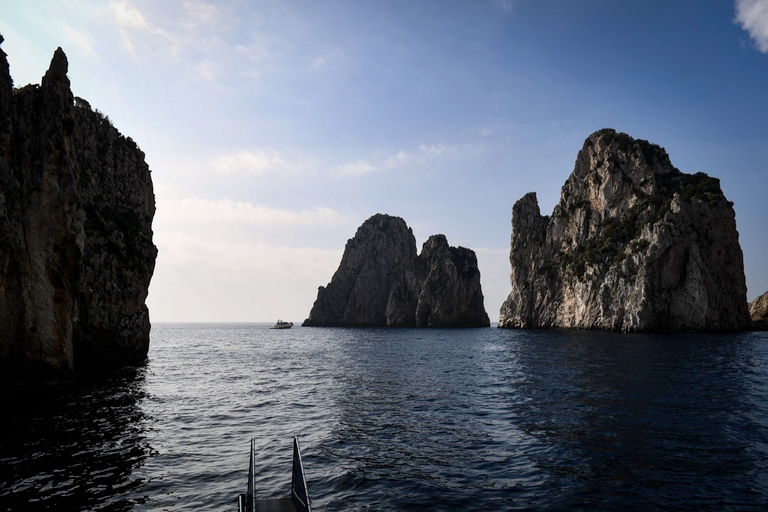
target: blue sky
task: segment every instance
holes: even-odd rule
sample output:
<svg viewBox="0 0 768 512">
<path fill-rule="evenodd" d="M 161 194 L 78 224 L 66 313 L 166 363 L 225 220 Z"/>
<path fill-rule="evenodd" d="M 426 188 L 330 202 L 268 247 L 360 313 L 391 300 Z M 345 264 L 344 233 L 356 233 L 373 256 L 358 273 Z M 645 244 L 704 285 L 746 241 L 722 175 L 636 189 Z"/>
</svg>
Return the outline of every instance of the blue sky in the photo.
<svg viewBox="0 0 768 512">
<path fill-rule="evenodd" d="M 717 176 L 727 197 L 735 203 L 750 300 L 768 289 L 768 200 L 768 0 L 543 0 L 341 1 L 65 0 L 1 2 L 0 27 L 16 87 L 39 82 L 58 46 L 66 51 L 73 92 L 110 117 L 118 129 L 139 143 L 151 168 L 156 192 L 155 242 L 160 251 L 148 301 L 153 321 L 300 321 L 307 317 L 319 286 L 327 284 L 338 265 L 347 239 L 365 219 L 378 212 L 401 216 L 413 228 L 419 247 L 431 234 L 444 233 L 450 242 L 477 251 L 489 316 L 494 320 L 508 291 L 510 219 L 513 202 L 529 191 L 537 191 L 543 213 L 551 213 L 586 136 L 607 126 L 664 146 L 678 169 Z"/>
</svg>

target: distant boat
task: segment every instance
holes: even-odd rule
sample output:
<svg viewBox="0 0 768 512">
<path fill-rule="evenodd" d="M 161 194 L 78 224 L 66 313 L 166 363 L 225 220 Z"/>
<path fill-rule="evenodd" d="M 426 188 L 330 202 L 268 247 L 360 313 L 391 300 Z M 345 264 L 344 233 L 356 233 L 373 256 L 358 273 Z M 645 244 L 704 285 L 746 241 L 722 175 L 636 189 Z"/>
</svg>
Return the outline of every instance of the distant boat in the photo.
<svg viewBox="0 0 768 512">
<path fill-rule="evenodd" d="M 276 324 L 269 328 L 272 329 L 289 329 L 293 326 L 293 322 L 285 322 L 281 320 L 278 320 Z"/>
<path fill-rule="evenodd" d="M 293 437 L 293 462 L 291 484 L 291 496 L 287 498 L 269 499 L 256 499 L 256 479 L 258 471 L 256 467 L 255 439 L 251 438 L 251 449 L 247 489 L 247 493 L 238 495 L 238 512 L 247 512 L 271 511 L 280 512 L 312 512 L 311 503 L 309 499 L 304 471 L 298 439 Z"/>
</svg>

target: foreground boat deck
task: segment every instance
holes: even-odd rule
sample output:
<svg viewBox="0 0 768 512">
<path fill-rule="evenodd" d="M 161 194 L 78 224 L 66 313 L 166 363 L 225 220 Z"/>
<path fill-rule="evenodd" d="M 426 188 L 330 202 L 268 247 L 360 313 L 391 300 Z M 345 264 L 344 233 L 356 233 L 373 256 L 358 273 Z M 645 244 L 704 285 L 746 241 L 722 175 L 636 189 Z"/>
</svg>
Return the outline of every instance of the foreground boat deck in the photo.
<svg viewBox="0 0 768 512">
<path fill-rule="evenodd" d="M 293 499 L 289 498 L 279 498 L 277 499 L 263 499 L 255 501 L 255 512 L 297 512 Z"/>
<path fill-rule="evenodd" d="M 311 503 L 308 496 L 307 487 L 298 439 L 294 435 L 293 442 L 293 461 L 291 479 L 291 496 L 287 498 L 267 499 L 257 499 L 255 491 L 256 462 L 255 445 L 255 438 L 251 438 L 251 448 L 247 492 L 238 496 L 238 512 L 312 512 Z"/>
</svg>

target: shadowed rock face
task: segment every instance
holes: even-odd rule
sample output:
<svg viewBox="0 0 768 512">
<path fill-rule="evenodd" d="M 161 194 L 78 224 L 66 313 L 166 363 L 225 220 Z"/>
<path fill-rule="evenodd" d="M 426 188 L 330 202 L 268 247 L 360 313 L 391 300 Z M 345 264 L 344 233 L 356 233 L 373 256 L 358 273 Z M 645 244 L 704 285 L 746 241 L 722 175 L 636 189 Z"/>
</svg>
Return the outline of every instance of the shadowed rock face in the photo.
<svg viewBox="0 0 768 512">
<path fill-rule="evenodd" d="M 687 175 L 673 167 L 666 152 L 660 147 L 607 128 L 590 135 L 578 155 L 574 170 L 562 188 L 561 198 L 551 217 L 541 216 L 535 193 L 528 193 L 513 206 L 510 262 L 512 291 L 500 310 L 500 327 L 530 328 L 547 327 L 640 331 L 739 330 L 749 326 L 743 259 L 732 205 L 723 195 L 718 180 L 702 173 Z"/>
<path fill-rule="evenodd" d="M 758 297 L 749 304 L 749 311 L 753 329 L 760 330 L 768 330 L 768 291 L 762 295 Z"/>
<path fill-rule="evenodd" d="M 339 267 L 328 286 L 319 288 L 317 300 L 303 326 L 489 326 L 489 321 L 484 309 L 479 272 L 474 252 L 468 249 L 449 247 L 444 235 L 435 235 L 424 244 L 422 254 L 417 257 L 415 239 L 411 230 L 401 218 L 378 214 L 363 223 L 353 238 L 348 241 Z"/>
<path fill-rule="evenodd" d="M 480 274 L 475 253 L 469 249 L 461 247 L 450 247 L 445 236 L 440 234 L 431 237 L 424 243 L 421 254 L 413 260 L 391 291 L 386 311 L 387 325 L 398 326 L 441 327 L 488 327 L 490 322 L 484 307 L 484 300 L 480 283 Z"/>
<path fill-rule="evenodd" d="M 155 210 L 151 176 L 142 152 L 130 138 L 123 137 L 102 114 L 92 111 L 87 102 L 73 97 L 67 76 L 68 64 L 64 52 L 58 48 L 40 86 L 29 85 L 14 92 L 5 53 L 0 50 L 0 364 L 8 375 L 29 376 L 67 373 L 96 362 L 142 359 L 148 351 L 150 323 L 145 302 L 157 252 L 152 242 L 151 224 Z"/>
<path fill-rule="evenodd" d="M 385 310 L 392 286 L 416 255 L 416 244 L 412 231 L 401 218 L 378 213 L 365 221 L 358 229 L 354 237 L 347 242 L 340 265 L 327 287 L 319 287 L 318 296 L 304 326 L 366 326 L 386 324 Z"/>
</svg>

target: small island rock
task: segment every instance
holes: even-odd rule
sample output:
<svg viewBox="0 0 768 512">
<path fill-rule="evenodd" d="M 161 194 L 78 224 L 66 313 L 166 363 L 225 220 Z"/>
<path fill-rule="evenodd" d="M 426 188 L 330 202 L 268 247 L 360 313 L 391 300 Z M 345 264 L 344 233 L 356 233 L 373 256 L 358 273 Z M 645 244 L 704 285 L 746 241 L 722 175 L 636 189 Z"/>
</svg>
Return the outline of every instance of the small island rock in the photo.
<svg viewBox="0 0 768 512">
<path fill-rule="evenodd" d="M 444 235 L 434 235 L 424 244 L 421 255 L 417 256 L 415 238 L 402 218 L 378 214 L 365 221 L 353 238 L 348 241 L 339 267 L 328 286 L 319 288 L 317 298 L 304 326 L 489 326 L 489 320 L 484 308 L 476 257 L 473 251 L 465 248 L 449 247 Z"/>
<path fill-rule="evenodd" d="M 317 298 L 308 317 L 302 326 L 373 326 L 386 324 L 386 308 L 391 288 L 400 277 L 416 255 L 416 243 L 412 231 L 401 218 L 382 214 L 376 214 L 364 222 L 358 229 L 354 237 L 347 242 L 341 262 L 330 283 L 325 287 L 319 287 Z"/>
<path fill-rule="evenodd" d="M 703 331 L 740 330 L 749 327 L 743 259 L 732 204 L 724 197 L 718 180 L 702 173 L 684 174 L 673 166 L 663 148 L 606 128 L 589 136 L 578 154 L 575 167 L 561 191 L 561 198 L 551 216 L 541 216 L 535 192 L 526 195 L 513 206 L 510 261 L 512 291 L 500 310 L 500 327 L 523 328 L 571 328 L 625 331 Z"/>
</svg>

